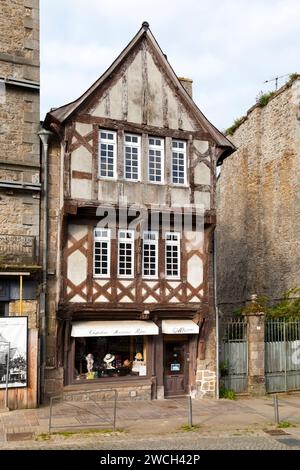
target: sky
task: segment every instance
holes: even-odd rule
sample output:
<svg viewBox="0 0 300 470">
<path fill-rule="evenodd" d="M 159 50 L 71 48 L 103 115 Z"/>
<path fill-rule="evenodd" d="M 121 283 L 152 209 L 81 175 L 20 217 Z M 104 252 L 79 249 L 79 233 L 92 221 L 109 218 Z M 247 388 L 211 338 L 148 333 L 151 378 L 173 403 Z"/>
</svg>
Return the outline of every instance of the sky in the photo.
<svg viewBox="0 0 300 470">
<path fill-rule="evenodd" d="M 193 79 L 193 99 L 208 119 L 222 131 L 229 127 L 235 119 L 243 115 L 254 104 L 259 93 L 275 90 L 275 81 L 263 83 L 277 76 L 287 75 L 279 80 L 279 86 L 283 85 L 289 74 L 300 71 L 300 0 L 107 0 L 40 0 L 41 18 L 41 120 L 51 107 L 57 107 L 76 99 L 105 71 L 138 31 L 143 21 L 148 21 L 151 30 L 177 75 Z"/>
</svg>

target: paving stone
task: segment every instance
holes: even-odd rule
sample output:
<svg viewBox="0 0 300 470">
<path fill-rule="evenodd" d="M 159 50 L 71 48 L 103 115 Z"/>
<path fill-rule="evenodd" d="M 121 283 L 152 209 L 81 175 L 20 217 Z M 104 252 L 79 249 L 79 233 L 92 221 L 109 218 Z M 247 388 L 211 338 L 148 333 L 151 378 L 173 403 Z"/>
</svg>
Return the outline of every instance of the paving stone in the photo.
<svg viewBox="0 0 300 470">
<path fill-rule="evenodd" d="M 7 433 L 6 436 L 6 440 L 9 441 L 17 441 L 32 440 L 34 436 L 34 433 L 32 432 L 19 432 L 15 433 Z"/>
</svg>

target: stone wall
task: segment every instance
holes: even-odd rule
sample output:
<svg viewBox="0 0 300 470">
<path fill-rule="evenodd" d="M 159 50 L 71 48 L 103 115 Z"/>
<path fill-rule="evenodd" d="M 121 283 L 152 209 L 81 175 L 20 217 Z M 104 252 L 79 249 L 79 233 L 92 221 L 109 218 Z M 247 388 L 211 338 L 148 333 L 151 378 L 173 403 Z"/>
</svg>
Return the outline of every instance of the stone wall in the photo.
<svg viewBox="0 0 300 470">
<path fill-rule="evenodd" d="M 98 390 L 91 395 L 93 391 L 92 387 L 85 387 L 82 391 L 78 390 L 77 386 L 73 386 L 73 388 L 76 393 L 72 393 L 72 387 L 66 387 L 64 391 L 64 398 L 69 401 L 84 401 L 88 400 L 90 396 L 97 400 L 101 400 L 103 401 L 108 400 L 110 401 L 114 399 L 114 392 L 109 390 L 117 390 L 117 401 L 128 401 L 151 400 L 151 384 L 139 384 L 133 382 L 131 386 L 127 381 L 126 384 L 122 383 L 98 384 L 93 390 Z M 101 391 L 101 389 L 109 389 L 106 391 Z"/>
<path fill-rule="evenodd" d="M 18 0 L 10 1 L 0 0 L 0 152 L 0 183 L 12 183 L 12 185 L 39 184 L 40 161 L 39 138 L 37 134 L 39 126 L 39 90 L 14 84 L 5 84 L 1 79 L 39 82 L 39 0 Z M 0 188 L 0 219 L 1 233 L 33 235 L 39 237 L 39 193 L 25 191 L 15 188 Z"/>
<path fill-rule="evenodd" d="M 31 300 L 23 300 L 23 315 L 28 315 L 29 361 L 29 384 L 24 394 L 23 389 L 11 391 L 10 408 L 34 407 L 37 403 L 37 382 L 39 310 L 39 266 L 40 204 L 40 143 L 37 133 L 40 125 L 39 104 L 39 0 L 0 0 L 0 234 L 6 234 L 1 239 L 0 252 L 5 255 L 1 264 L 1 271 L 31 272 L 30 276 L 25 279 L 35 282 L 37 289 Z M 16 234 L 21 240 L 23 236 L 35 237 L 31 244 L 35 249 L 26 259 L 19 254 L 22 250 L 22 241 L 17 247 Z M 19 300 L 10 298 L 6 300 L 9 315 L 19 315 Z M 10 275 L 1 277 L 0 282 L 9 284 L 14 278 Z"/>
<path fill-rule="evenodd" d="M 61 161 L 60 144 L 54 137 L 50 142 L 49 153 L 49 192 L 48 196 L 49 206 L 49 215 L 48 221 L 49 225 L 48 234 L 48 278 L 47 301 L 47 356 L 46 363 L 47 367 L 51 367 L 55 368 L 58 366 L 57 357 L 57 309 L 60 286 L 60 231 L 59 227 L 61 203 L 60 192 L 61 188 L 60 181 L 60 169 Z M 42 244 L 43 241 L 41 236 Z"/>
<path fill-rule="evenodd" d="M 211 325 L 206 335 L 205 340 L 205 349 L 204 358 L 197 358 L 196 385 L 196 391 L 195 398 L 214 398 L 216 393 L 216 364 L 215 360 L 216 356 L 215 333 L 215 326 Z"/>
<path fill-rule="evenodd" d="M 28 316 L 28 328 L 31 329 L 36 329 L 38 326 L 37 316 L 38 312 L 38 304 L 37 300 L 23 300 L 22 303 L 22 315 L 24 316 Z M 18 316 L 20 311 L 20 302 L 19 300 L 17 301 L 11 301 L 9 304 L 9 316 Z"/>
<path fill-rule="evenodd" d="M 283 291 L 295 286 L 300 286 L 299 264 L 300 260 L 300 199 L 299 192 L 300 170 L 300 130 L 299 126 L 300 82 L 299 78 L 292 83 L 281 88 L 265 107 L 255 106 L 248 111 L 245 121 L 236 129 L 231 139 L 238 149 L 233 155 L 226 159 L 222 167 L 217 186 L 218 211 L 217 216 L 218 285 L 218 298 L 221 311 L 230 314 L 236 308 L 242 306 L 252 293 L 269 296 L 274 301 L 282 296 Z"/>
</svg>

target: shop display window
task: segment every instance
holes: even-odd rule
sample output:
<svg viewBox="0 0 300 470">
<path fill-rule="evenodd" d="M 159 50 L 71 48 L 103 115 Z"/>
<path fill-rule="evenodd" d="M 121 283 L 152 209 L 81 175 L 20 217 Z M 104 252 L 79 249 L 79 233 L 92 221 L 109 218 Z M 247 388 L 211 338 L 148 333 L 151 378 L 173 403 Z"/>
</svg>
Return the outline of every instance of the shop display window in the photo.
<svg viewBox="0 0 300 470">
<path fill-rule="evenodd" d="M 124 376 L 133 377 L 147 376 L 146 355 L 146 338 L 142 336 L 129 336 L 117 337 L 88 337 L 84 338 L 78 337 L 75 340 L 75 357 L 74 380 L 88 380 L 103 379 L 111 377 L 120 377 Z"/>
</svg>

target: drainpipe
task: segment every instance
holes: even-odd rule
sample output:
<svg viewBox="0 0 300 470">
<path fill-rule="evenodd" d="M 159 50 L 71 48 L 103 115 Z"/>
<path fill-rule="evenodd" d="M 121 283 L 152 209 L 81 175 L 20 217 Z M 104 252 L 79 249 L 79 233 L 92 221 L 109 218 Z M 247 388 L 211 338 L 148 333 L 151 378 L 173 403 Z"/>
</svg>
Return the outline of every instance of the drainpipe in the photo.
<svg viewBox="0 0 300 470">
<path fill-rule="evenodd" d="M 219 314 L 217 294 L 217 243 L 216 230 L 214 231 L 213 242 L 213 259 L 214 281 L 214 295 L 215 313 L 216 335 L 216 399 L 219 399 Z"/>
<path fill-rule="evenodd" d="M 38 134 L 41 140 L 43 148 L 43 163 L 42 167 L 44 171 L 43 192 L 43 236 L 42 259 L 42 288 L 40 296 L 40 369 L 40 402 L 43 402 L 45 394 L 45 376 L 46 354 L 46 306 L 47 284 L 48 256 L 48 145 L 50 137 L 52 133 L 43 128 Z"/>
</svg>

